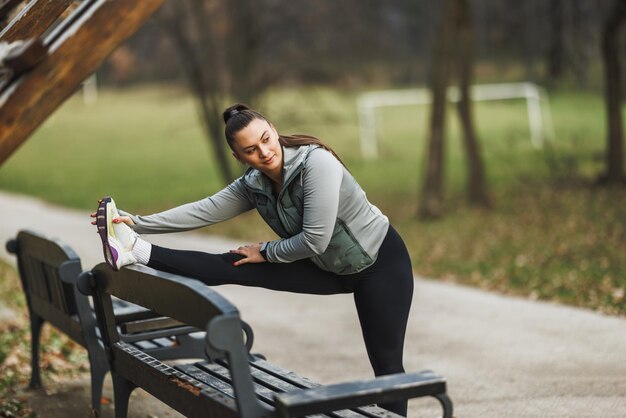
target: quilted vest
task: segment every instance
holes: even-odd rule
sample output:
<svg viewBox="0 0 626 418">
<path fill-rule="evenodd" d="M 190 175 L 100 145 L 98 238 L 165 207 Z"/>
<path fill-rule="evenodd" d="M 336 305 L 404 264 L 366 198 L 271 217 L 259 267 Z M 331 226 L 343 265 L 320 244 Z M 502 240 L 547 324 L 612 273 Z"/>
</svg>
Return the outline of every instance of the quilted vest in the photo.
<svg viewBox="0 0 626 418">
<path fill-rule="evenodd" d="M 282 238 L 289 238 L 303 231 L 303 210 L 304 204 L 302 174 L 309 152 L 318 146 L 312 145 L 298 147 L 296 156 L 289 166 L 285 166 L 285 179 L 283 188 L 277 197 L 273 195 L 271 180 L 256 169 L 249 168 L 244 175 L 243 183 L 250 194 L 255 205 L 260 215 L 276 234 Z M 367 254 L 345 224 L 337 218 L 329 245 L 324 253 L 311 257 L 312 262 L 323 270 L 342 275 L 356 273 L 370 266 L 375 260 Z"/>
</svg>

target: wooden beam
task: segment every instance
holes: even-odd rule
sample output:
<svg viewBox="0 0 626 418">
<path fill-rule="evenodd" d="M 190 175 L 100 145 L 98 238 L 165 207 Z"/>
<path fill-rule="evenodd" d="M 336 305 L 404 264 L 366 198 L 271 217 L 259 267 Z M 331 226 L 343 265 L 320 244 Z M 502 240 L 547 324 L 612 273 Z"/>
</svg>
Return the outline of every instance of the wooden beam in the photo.
<svg viewBox="0 0 626 418">
<path fill-rule="evenodd" d="M 37 37 L 41 37 L 45 32 L 71 4 L 74 0 L 32 0 L 4 27 L 0 33 L 0 41 L 10 42 L 18 40 Z"/>
<path fill-rule="evenodd" d="M 0 21 L 4 20 L 13 10 L 16 7 L 24 0 L 0 0 Z"/>
<path fill-rule="evenodd" d="M 163 4 L 166 0 L 98 0 L 88 11 L 60 36 L 49 45 L 49 55 L 35 68 L 10 85 L 0 96 L 0 165 L 45 121 L 45 119 L 79 87 L 81 82 L 96 70 L 107 56 L 120 44 L 129 37 Z"/>
<path fill-rule="evenodd" d="M 61 23 L 54 28 L 48 35 L 46 38 L 46 44 L 50 45 L 55 42 L 65 33 L 67 29 L 73 26 L 86 13 L 90 12 L 91 8 L 97 4 L 99 0 L 82 0 L 77 7 L 73 8 L 67 17 L 61 21 Z"/>
</svg>

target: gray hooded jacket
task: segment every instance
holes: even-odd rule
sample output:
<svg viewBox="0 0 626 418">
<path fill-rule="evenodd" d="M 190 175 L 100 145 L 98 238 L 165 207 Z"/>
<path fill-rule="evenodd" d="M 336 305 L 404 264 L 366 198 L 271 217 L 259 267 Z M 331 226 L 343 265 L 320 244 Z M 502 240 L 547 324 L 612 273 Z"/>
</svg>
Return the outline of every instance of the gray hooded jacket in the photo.
<svg viewBox="0 0 626 418">
<path fill-rule="evenodd" d="M 339 274 L 351 274 L 365 269 L 375 261 L 389 225 L 387 217 L 368 201 L 364 192 L 353 177 L 331 153 L 316 145 L 305 145 L 298 147 L 283 147 L 284 163 L 284 185 L 277 197 L 273 194 L 271 180 L 256 169 L 250 168 L 243 175 L 215 195 L 156 214 L 145 216 L 129 215 L 135 223 L 133 229 L 139 233 L 163 233 L 190 230 L 224 221 L 253 208 L 257 209 L 261 216 L 281 239 L 268 242 L 264 245 L 267 261 L 285 263 L 309 257 L 321 269 Z"/>
</svg>

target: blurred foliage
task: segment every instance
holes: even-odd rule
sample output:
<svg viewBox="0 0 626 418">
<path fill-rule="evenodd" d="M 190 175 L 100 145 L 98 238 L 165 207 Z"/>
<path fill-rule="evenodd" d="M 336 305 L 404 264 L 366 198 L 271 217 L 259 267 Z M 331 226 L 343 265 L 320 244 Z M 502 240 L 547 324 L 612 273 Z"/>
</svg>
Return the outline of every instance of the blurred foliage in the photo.
<svg viewBox="0 0 626 418">
<path fill-rule="evenodd" d="M 521 100 L 476 103 L 476 120 L 495 206 L 492 211 L 484 212 L 469 208 L 464 201 L 465 163 L 457 119 L 450 118 L 448 126 L 446 188 L 447 218 L 429 224 L 415 220 L 419 187 L 422 174 L 428 108 L 413 106 L 388 108 L 381 111 L 380 160 L 368 161 L 360 156 L 355 100 L 358 91 L 308 87 L 271 90 L 263 99 L 261 108 L 282 133 L 304 132 L 317 135 L 336 149 L 367 193 L 370 200 L 385 212 L 405 237 L 418 274 L 542 299 L 553 300 L 613 313 L 626 314 L 624 264 L 625 189 L 598 189 L 591 183 L 602 170 L 605 143 L 604 110 L 601 96 L 588 93 L 557 93 L 549 96 L 557 140 L 543 149 L 535 149 L 530 142 L 525 101 Z M 0 170 L 0 188 L 41 197 L 55 203 L 90 210 L 99 196 L 111 194 L 122 209 L 137 213 L 149 213 L 208 196 L 222 187 L 196 121 L 191 98 L 177 89 L 143 88 L 124 91 L 103 91 L 97 103 L 85 106 L 78 96 L 66 103 Z M 276 237 L 253 211 L 204 231 L 257 241 Z M 232 160 L 239 171 L 244 169 Z"/>
<path fill-rule="evenodd" d="M 214 29 L 219 47 L 218 62 L 207 70 L 220 75 L 220 64 L 230 68 L 228 75 L 245 85 L 249 80 L 236 78 L 241 71 L 249 71 L 248 78 L 268 70 L 276 76 L 274 84 L 279 86 L 320 84 L 345 87 L 417 85 L 427 83 L 431 69 L 431 51 L 444 2 L 409 0 L 384 1 L 376 0 L 301 0 L 294 2 L 275 0 L 240 0 L 236 2 L 224 0 L 194 0 L 216 16 L 215 20 L 207 20 L 203 25 Z M 600 27 L 611 6 L 611 1 L 580 0 L 504 2 L 497 0 L 471 1 L 475 27 L 476 81 L 493 82 L 528 80 L 554 86 L 598 90 L 602 88 L 602 69 L 600 53 Z M 107 61 L 99 71 L 100 80 L 109 85 L 123 85 L 151 82 L 180 83 L 184 78 L 184 62 L 180 60 L 174 44 L 170 42 L 156 19 L 151 19 Z M 245 24 L 232 12 L 238 8 L 248 12 L 254 18 Z M 239 54 L 247 60 L 247 65 L 232 65 L 232 54 Z M 191 16 L 182 20 L 181 25 L 192 28 L 197 24 Z M 185 2 L 176 2 L 175 8 L 184 8 Z"/>
<path fill-rule="evenodd" d="M 36 416 L 29 407 L 21 391 L 28 386 L 31 371 L 30 364 L 31 360 L 30 327 L 26 303 L 17 272 L 6 264 L 0 261 L 0 305 L 5 306 L 14 311 L 16 315 L 8 321 L 0 322 L 0 417 L 18 417 L 23 418 Z M 89 365 L 86 352 L 83 348 L 49 325 L 44 325 L 41 335 L 40 367 L 43 384 L 53 384 L 67 378 L 75 377 L 89 372 Z"/>
</svg>

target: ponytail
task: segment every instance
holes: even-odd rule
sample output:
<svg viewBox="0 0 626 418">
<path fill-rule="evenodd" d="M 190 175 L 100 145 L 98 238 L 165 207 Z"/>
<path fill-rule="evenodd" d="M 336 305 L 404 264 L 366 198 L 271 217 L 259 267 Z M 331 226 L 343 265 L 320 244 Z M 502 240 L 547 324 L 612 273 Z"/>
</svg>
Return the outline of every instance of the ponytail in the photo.
<svg viewBox="0 0 626 418">
<path fill-rule="evenodd" d="M 328 151 L 345 167 L 345 165 L 339 156 L 335 153 L 333 149 L 327 145 L 317 138 L 309 135 L 304 134 L 282 135 L 279 134 L 279 141 L 281 145 L 288 147 L 295 147 L 303 145 L 317 145 Z"/>
</svg>

